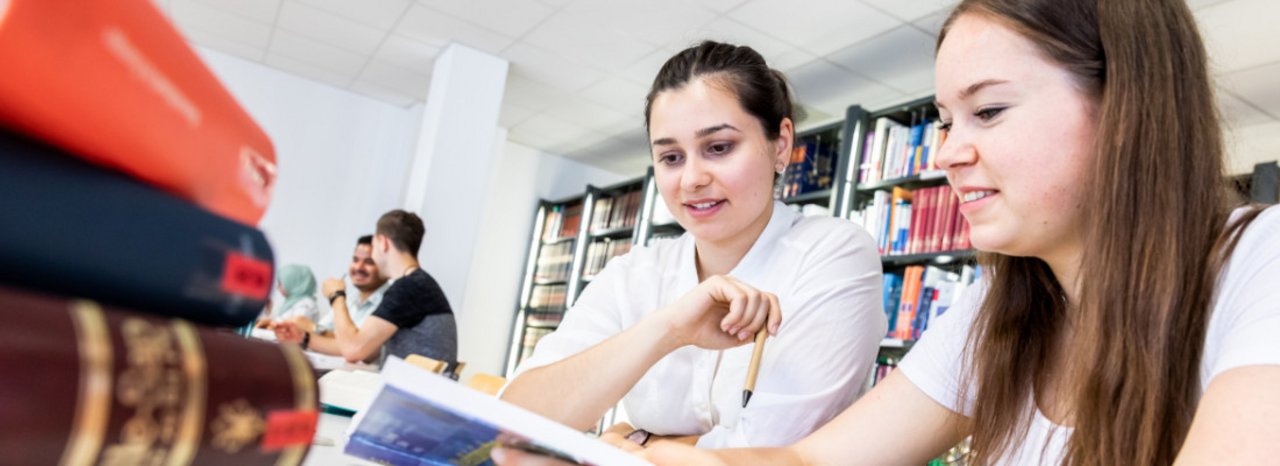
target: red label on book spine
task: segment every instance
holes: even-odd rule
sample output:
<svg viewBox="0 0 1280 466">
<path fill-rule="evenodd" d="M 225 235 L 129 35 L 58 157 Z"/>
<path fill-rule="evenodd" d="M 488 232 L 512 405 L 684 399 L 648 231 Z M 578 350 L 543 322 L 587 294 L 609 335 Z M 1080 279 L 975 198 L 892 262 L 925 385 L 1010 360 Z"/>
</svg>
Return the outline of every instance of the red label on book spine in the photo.
<svg viewBox="0 0 1280 466">
<path fill-rule="evenodd" d="M 278 450 L 286 447 L 310 444 L 314 438 L 318 416 L 317 410 L 301 410 L 299 411 L 275 411 L 268 413 L 265 432 L 263 436 L 262 448 L 266 451 Z"/>
<path fill-rule="evenodd" d="M 221 285 L 224 291 L 257 299 L 264 299 L 270 291 L 271 281 L 271 264 L 266 261 L 232 252 L 228 252 L 223 271 L 223 276 Z"/>
</svg>

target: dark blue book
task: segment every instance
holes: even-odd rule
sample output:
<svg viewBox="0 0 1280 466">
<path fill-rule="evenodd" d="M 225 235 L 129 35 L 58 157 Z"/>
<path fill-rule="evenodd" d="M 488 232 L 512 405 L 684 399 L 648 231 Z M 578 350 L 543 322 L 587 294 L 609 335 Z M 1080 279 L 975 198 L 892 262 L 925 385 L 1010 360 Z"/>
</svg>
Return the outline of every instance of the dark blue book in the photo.
<svg viewBox="0 0 1280 466">
<path fill-rule="evenodd" d="M 492 465 L 489 452 L 496 446 L 525 450 L 556 458 L 571 464 L 638 466 L 648 463 L 608 444 L 516 406 L 459 384 L 453 380 L 411 365 L 393 356 L 385 364 L 382 373 L 384 384 L 368 406 L 357 414 L 343 453 L 387 465 L 402 466 L 437 465 Z"/>
<path fill-rule="evenodd" d="M 262 232 L 216 215 L 186 201 L 121 174 L 93 166 L 42 143 L 8 132 L 0 132 L 0 217 L 5 220 L 0 232 L 0 282 L 59 295 L 81 297 L 120 307 L 214 325 L 239 326 L 253 321 L 268 300 L 273 278 L 273 254 Z"/>
</svg>

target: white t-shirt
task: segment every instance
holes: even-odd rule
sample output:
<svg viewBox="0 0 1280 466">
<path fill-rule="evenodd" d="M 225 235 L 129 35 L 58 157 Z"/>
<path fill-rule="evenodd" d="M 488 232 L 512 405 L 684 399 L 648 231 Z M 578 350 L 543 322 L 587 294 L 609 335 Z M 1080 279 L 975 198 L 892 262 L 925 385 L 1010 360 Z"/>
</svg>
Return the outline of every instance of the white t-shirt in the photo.
<svg viewBox="0 0 1280 466">
<path fill-rule="evenodd" d="M 1218 283 L 1205 341 L 1200 371 L 1202 393 L 1217 374 L 1237 367 L 1253 365 L 1280 365 L 1280 228 L 1280 208 L 1272 207 L 1263 212 L 1246 228 Z M 936 401 L 953 411 L 967 415 L 971 413 L 972 398 L 966 400 L 962 410 L 958 405 L 958 389 L 963 382 L 960 375 L 963 347 L 986 286 L 985 281 L 981 286 L 972 287 L 927 331 L 898 367 L 912 383 Z M 1056 425 L 1036 409 L 1026 436 L 1000 463 L 1014 465 L 1058 465 L 1072 429 Z"/>
<path fill-rule="evenodd" d="M 767 340 L 753 397 L 745 410 L 741 407 L 742 390 L 752 349 L 750 344 L 721 352 L 688 346 L 674 351 L 655 364 L 622 400 L 631 424 L 659 435 L 701 435 L 699 447 L 777 446 L 793 443 L 831 419 L 855 400 L 868 376 L 887 324 L 883 312 L 881 267 L 875 244 L 867 233 L 849 221 L 832 218 L 803 218 L 781 203 L 775 203 L 770 221 L 755 244 L 729 275 L 778 296 L 784 321 L 777 336 Z M 567 313 L 558 330 L 540 340 L 532 356 L 519 367 L 516 374 L 565 359 L 629 328 L 648 314 L 677 300 L 697 285 L 693 237 L 686 235 L 636 249 L 609 262 Z"/>
</svg>

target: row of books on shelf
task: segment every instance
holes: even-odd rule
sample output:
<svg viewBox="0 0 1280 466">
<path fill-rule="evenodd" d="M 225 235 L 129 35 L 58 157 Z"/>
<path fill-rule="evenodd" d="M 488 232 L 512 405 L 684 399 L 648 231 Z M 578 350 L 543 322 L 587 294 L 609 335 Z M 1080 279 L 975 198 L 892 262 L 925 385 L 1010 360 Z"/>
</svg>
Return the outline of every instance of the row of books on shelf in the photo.
<svg viewBox="0 0 1280 466">
<path fill-rule="evenodd" d="M 269 299 L 275 267 L 274 251 L 256 225 L 268 204 L 276 174 L 274 150 L 268 137 L 240 106 L 152 2 L 77 1 L 10 0 L 2 9 L 0 57 L 13 72 L 0 74 L 0 216 L 7 220 L 0 232 L 0 356 L 0 420 L 0 464 L 149 464 L 165 460 L 176 464 L 297 465 L 312 443 L 318 415 L 315 374 L 299 347 L 243 338 L 234 329 L 253 322 Z"/>
<path fill-rule="evenodd" d="M 583 278 L 589 278 L 593 277 L 601 271 L 610 259 L 625 254 L 629 252 L 633 244 L 630 238 L 616 240 L 606 239 L 595 241 L 588 246 L 586 258 L 583 271 Z"/>
<path fill-rule="evenodd" d="M 561 281 L 565 281 L 570 277 L 574 250 L 575 241 L 568 241 L 543 246 L 540 250 L 536 264 L 534 278 L 535 282 L 542 283 Z"/>
<path fill-rule="evenodd" d="M 561 322 L 565 313 L 565 308 L 562 306 L 557 308 L 553 307 L 539 310 L 531 309 L 526 311 L 526 325 L 533 327 L 538 327 L 549 328 L 558 326 Z"/>
<path fill-rule="evenodd" d="M 542 338 L 555 331 L 553 328 L 537 327 L 527 327 L 524 332 L 523 338 L 521 342 L 522 346 L 519 355 L 517 365 L 521 363 L 530 356 L 532 355 L 537 344 Z"/>
<path fill-rule="evenodd" d="M 884 306 L 888 323 L 886 338 L 914 341 L 927 329 L 932 320 L 946 313 L 960 295 L 978 279 L 981 271 L 979 267 L 965 264 L 956 272 L 933 266 L 909 266 L 900 271 L 883 274 Z"/>
<path fill-rule="evenodd" d="M 875 120 L 874 131 L 868 132 L 864 145 L 864 155 L 860 163 L 858 179 L 859 184 L 868 184 L 884 180 L 908 177 L 927 170 L 936 170 L 936 151 L 947 138 L 938 121 L 915 117 L 910 125 L 905 125 L 889 117 L 882 117 Z"/>
<path fill-rule="evenodd" d="M 563 312 L 566 302 L 568 285 L 559 284 L 561 285 L 540 285 L 533 287 L 527 308 L 532 312 Z"/>
<path fill-rule="evenodd" d="M 896 255 L 930 253 L 970 249 L 968 221 L 959 213 L 959 200 L 948 185 L 912 190 L 896 187 L 890 192 L 875 190 L 872 201 L 854 216 L 876 241 L 882 255 Z"/>
<path fill-rule="evenodd" d="M 834 132 L 817 134 L 798 141 L 792 151 L 792 156 L 782 175 L 782 183 L 780 197 L 787 198 L 807 193 L 831 188 L 833 181 L 839 152 L 838 141 Z"/>
<path fill-rule="evenodd" d="M 582 215 L 582 206 L 580 203 L 571 205 L 558 205 L 553 207 L 547 212 L 542 235 L 542 241 L 552 241 L 564 238 L 576 237 L 579 229 Z"/>
<path fill-rule="evenodd" d="M 593 207 L 592 218 L 589 231 L 596 232 L 621 228 L 633 228 L 639 216 L 640 209 L 643 199 L 643 191 L 635 190 L 617 196 L 609 197 L 603 197 L 596 199 Z"/>
</svg>

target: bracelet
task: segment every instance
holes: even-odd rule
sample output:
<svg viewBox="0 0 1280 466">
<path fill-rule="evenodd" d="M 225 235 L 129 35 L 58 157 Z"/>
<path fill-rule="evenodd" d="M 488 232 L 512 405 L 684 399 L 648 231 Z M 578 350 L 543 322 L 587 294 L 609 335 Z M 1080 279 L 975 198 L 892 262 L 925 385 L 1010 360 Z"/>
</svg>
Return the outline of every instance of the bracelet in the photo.
<svg viewBox="0 0 1280 466">
<path fill-rule="evenodd" d="M 304 335 L 301 341 L 300 345 L 301 349 L 306 350 L 308 349 L 311 333 L 304 331 Z"/>
<path fill-rule="evenodd" d="M 341 297 L 345 298 L 346 294 L 345 295 L 345 290 L 339 290 L 331 294 L 328 299 L 331 306 L 333 305 L 337 298 Z"/>
</svg>

